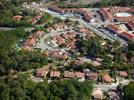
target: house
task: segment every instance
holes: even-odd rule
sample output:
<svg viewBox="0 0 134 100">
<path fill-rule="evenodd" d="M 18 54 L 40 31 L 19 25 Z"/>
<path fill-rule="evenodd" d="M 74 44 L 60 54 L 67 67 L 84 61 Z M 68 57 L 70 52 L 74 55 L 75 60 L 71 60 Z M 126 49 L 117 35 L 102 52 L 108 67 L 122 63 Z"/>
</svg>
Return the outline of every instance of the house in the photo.
<svg viewBox="0 0 134 100">
<path fill-rule="evenodd" d="M 59 56 L 59 51 L 53 51 L 50 56 L 51 58 L 58 59 L 60 55 Z"/>
<path fill-rule="evenodd" d="M 106 83 L 111 83 L 112 81 L 111 77 L 107 74 L 106 74 L 102 76 L 102 81 Z"/>
<path fill-rule="evenodd" d="M 22 49 L 25 50 L 31 50 L 32 49 L 32 45 L 33 46 L 37 43 L 38 39 L 42 37 L 44 32 L 45 31 L 38 30 L 40 31 L 37 31 L 33 33 L 29 36 L 28 37 L 26 41 L 24 43 Z"/>
<path fill-rule="evenodd" d="M 107 29 L 117 34 L 119 34 L 123 32 L 124 31 L 115 25 L 111 24 L 110 24 L 108 26 L 107 24 Z"/>
<path fill-rule="evenodd" d="M 24 46 L 23 45 L 22 50 L 29 51 L 33 49 L 31 47 L 26 45 L 27 46 Z"/>
<path fill-rule="evenodd" d="M 46 78 L 46 76 L 48 72 L 48 71 L 43 70 L 45 69 L 37 69 L 36 72 L 36 77 L 39 77 Z"/>
<path fill-rule="evenodd" d="M 127 24 L 131 30 L 134 30 L 134 22 L 128 22 Z"/>
<path fill-rule="evenodd" d="M 53 78 L 60 78 L 60 74 L 61 76 L 60 71 L 50 71 L 50 77 Z"/>
<path fill-rule="evenodd" d="M 108 91 L 109 100 L 121 100 L 121 99 L 115 91 Z"/>
<path fill-rule="evenodd" d="M 98 88 L 99 89 L 95 89 L 92 94 L 92 98 L 95 100 L 102 100 L 103 98 L 103 91 L 102 90 Z"/>
<path fill-rule="evenodd" d="M 77 30 L 81 33 L 83 33 L 87 30 L 83 27 L 79 27 L 79 30 Z"/>
<path fill-rule="evenodd" d="M 93 32 L 94 31 L 88 30 L 86 31 L 88 38 L 93 37 L 95 36 Z"/>
<path fill-rule="evenodd" d="M 15 15 L 17 16 L 13 16 L 13 19 L 18 20 L 18 21 L 22 19 L 24 17 L 20 15 Z"/>
<path fill-rule="evenodd" d="M 119 34 L 120 36 L 125 38 L 129 40 L 134 40 L 134 34 L 126 32 L 123 32 Z"/>
<path fill-rule="evenodd" d="M 77 47 L 75 44 L 76 40 L 73 40 L 71 41 L 66 44 L 69 49 L 76 49 Z"/>
<path fill-rule="evenodd" d="M 63 53 L 61 57 L 60 55 L 60 59 L 62 59 L 67 60 L 69 57 L 67 53 Z"/>
<path fill-rule="evenodd" d="M 24 44 L 24 46 L 28 45 L 26 46 L 31 46 L 35 45 L 36 41 L 36 38 L 28 38 Z"/>
<path fill-rule="evenodd" d="M 129 16 L 127 17 L 115 17 L 114 19 L 120 22 L 133 22 L 134 20 L 134 16 Z"/>
<path fill-rule="evenodd" d="M 96 58 L 96 61 L 101 62 L 104 60 L 100 58 Z"/>
<path fill-rule="evenodd" d="M 41 38 L 43 35 L 44 31 L 40 30 L 36 31 L 34 34 L 33 32 L 34 36 L 34 37 L 39 38 Z"/>
<path fill-rule="evenodd" d="M 74 78 L 75 76 L 74 72 L 65 71 L 64 74 L 64 78 Z"/>
<path fill-rule="evenodd" d="M 101 65 L 101 62 L 95 60 L 90 63 L 96 67 Z"/>
<path fill-rule="evenodd" d="M 77 33 L 75 32 L 68 32 L 64 34 L 63 33 L 63 37 L 67 39 L 71 39 L 74 38 Z"/>
<path fill-rule="evenodd" d="M 69 57 L 67 53 L 62 51 L 53 51 L 50 55 L 50 57 L 56 59 L 60 59 L 65 60 L 69 58 L 67 57 Z"/>
<path fill-rule="evenodd" d="M 119 73 L 119 77 L 120 76 L 125 78 L 128 77 L 128 73 L 125 71 L 120 71 Z"/>
<path fill-rule="evenodd" d="M 83 79 L 84 77 L 84 73 L 80 72 L 75 72 L 75 77 L 79 79 Z"/>
<path fill-rule="evenodd" d="M 36 16 L 32 18 L 31 21 L 32 24 L 35 24 L 40 20 L 41 16 Z"/>
<path fill-rule="evenodd" d="M 108 10 L 110 9 L 106 8 L 102 8 L 101 7 L 100 12 L 102 15 L 104 20 L 107 21 L 111 21 L 112 20 L 112 16 L 110 12 Z"/>
<path fill-rule="evenodd" d="M 133 11 L 133 9 L 128 7 L 122 7 L 114 6 L 116 7 L 111 7 L 110 9 L 110 13 L 113 14 L 117 13 L 118 12 L 128 12 Z"/>
<path fill-rule="evenodd" d="M 66 42 L 64 40 L 60 35 L 56 35 L 58 36 L 55 36 L 55 40 L 58 45 L 60 45 Z"/>
<path fill-rule="evenodd" d="M 99 76 L 99 74 L 94 72 L 89 72 L 89 74 L 87 74 L 87 78 L 90 80 L 97 80 Z"/>
</svg>

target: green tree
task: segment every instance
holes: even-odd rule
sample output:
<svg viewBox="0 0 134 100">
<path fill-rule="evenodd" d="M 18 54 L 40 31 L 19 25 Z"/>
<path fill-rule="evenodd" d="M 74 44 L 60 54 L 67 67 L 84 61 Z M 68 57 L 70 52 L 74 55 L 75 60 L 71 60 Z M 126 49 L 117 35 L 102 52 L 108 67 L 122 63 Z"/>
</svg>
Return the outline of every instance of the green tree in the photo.
<svg viewBox="0 0 134 100">
<path fill-rule="evenodd" d="M 130 83 L 125 87 L 124 92 L 125 100 L 134 100 L 134 90 L 133 92 L 134 88 L 134 83 L 132 83 L 134 82 Z"/>
</svg>

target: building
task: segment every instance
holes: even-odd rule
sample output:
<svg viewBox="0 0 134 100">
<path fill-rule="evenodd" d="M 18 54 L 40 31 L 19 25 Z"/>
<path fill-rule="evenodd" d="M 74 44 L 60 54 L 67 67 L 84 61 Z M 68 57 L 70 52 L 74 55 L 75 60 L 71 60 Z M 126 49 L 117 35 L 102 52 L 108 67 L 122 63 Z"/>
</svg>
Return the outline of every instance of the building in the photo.
<svg viewBox="0 0 134 100">
<path fill-rule="evenodd" d="M 80 72 L 75 72 L 75 77 L 79 79 L 83 79 L 84 77 L 84 73 Z"/>
<path fill-rule="evenodd" d="M 62 51 L 52 51 L 52 54 L 51 52 L 50 57 L 58 60 L 65 60 L 69 58 L 67 57 L 69 57 L 67 53 Z"/>
<path fill-rule="evenodd" d="M 38 30 L 40 31 L 37 31 L 33 33 L 29 36 L 28 37 L 26 41 L 25 41 L 23 45 L 22 50 L 32 50 L 32 46 L 34 46 L 37 42 L 39 39 L 40 38 L 43 36 L 44 31 Z"/>
<path fill-rule="evenodd" d="M 120 76 L 125 78 L 128 77 L 128 73 L 125 71 L 120 71 L 119 73 L 119 77 Z"/>
<path fill-rule="evenodd" d="M 26 45 L 22 47 L 22 50 L 29 51 L 33 50 L 32 49 L 30 46 Z"/>
<path fill-rule="evenodd" d="M 48 72 L 48 71 L 43 70 L 45 69 L 37 69 L 36 72 L 36 77 L 39 77 L 46 78 L 46 76 Z"/>
<path fill-rule="evenodd" d="M 55 36 L 55 40 L 58 45 L 60 45 L 66 42 L 64 40 L 60 35 L 56 35 L 58 36 Z"/>
<path fill-rule="evenodd" d="M 112 81 L 111 77 L 107 74 L 106 74 L 102 76 L 102 81 L 106 83 L 111 83 Z"/>
<path fill-rule="evenodd" d="M 124 31 L 115 25 L 111 24 L 109 25 L 107 25 L 107 29 L 117 34 L 119 34 L 123 32 Z"/>
<path fill-rule="evenodd" d="M 112 17 L 111 13 L 110 13 L 108 8 L 102 8 L 101 7 L 100 12 L 102 16 L 105 21 L 112 21 Z"/>
<path fill-rule="evenodd" d="M 15 20 L 19 20 L 18 21 L 22 19 L 24 17 L 20 15 L 15 15 L 17 16 L 13 16 L 14 21 Z"/>
<path fill-rule="evenodd" d="M 134 40 L 134 34 L 126 32 L 123 32 L 118 35 L 129 40 Z"/>
<path fill-rule="evenodd" d="M 94 60 L 96 61 L 93 61 L 90 63 L 96 67 L 101 65 L 101 62 Z"/>
<path fill-rule="evenodd" d="M 102 100 L 103 98 L 103 91 L 102 90 L 98 88 L 99 89 L 95 89 L 92 94 L 92 98 L 95 100 Z"/>
<path fill-rule="evenodd" d="M 99 76 L 99 74 L 98 73 L 90 72 L 88 73 L 90 74 L 87 74 L 88 79 L 91 80 L 97 80 Z"/>
<path fill-rule="evenodd" d="M 50 71 L 50 77 L 53 78 L 60 78 L 61 73 L 59 72 L 61 71 Z"/>
<path fill-rule="evenodd" d="M 64 78 L 74 78 L 75 77 L 75 73 L 73 72 L 65 71 L 64 74 Z"/>
</svg>

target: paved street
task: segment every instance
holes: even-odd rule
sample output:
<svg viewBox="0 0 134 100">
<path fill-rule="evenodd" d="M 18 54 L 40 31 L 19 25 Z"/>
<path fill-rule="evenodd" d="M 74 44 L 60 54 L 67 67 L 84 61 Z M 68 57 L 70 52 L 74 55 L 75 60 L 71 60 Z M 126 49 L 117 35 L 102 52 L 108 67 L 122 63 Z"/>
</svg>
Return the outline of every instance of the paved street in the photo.
<svg viewBox="0 0 134 100">
<path fill-rule="evenodd" d="M 118 40 L 120 41 L 122 45 L 123 45 L 127 42 L 118 36 L 114 36 L 114 34 L 111 34 L 107 31 L 100 31 L 92 26 L 94 23 L 94 25 L 97 24 L 98 26 L 97 22 L 93 23 L 89 23 L 84 21 L 83 19 L 78 19 L 70 18 L 70 20 L 77 21 L 78 21 L 82 24 L 84 24 L 82 25 L 90 29 L 100 36 L 102 36 L 104 38 L 111 40 L 111 41 Z M 61 15 L 57 13 L 52 11 L 45 8 L 43 9 L 42 7 L 41 10 L 46 12 L 56 17 L 60 17 L 62 19 L 66 19 L 70 17 L 70 15 L 73 16 L 70 14 Z M 101 22 L 99 25 L 105 25 L 103 24 L 107 25 L 109 22 Z M 118 24 L 120 23 L 118 22 L 110 22 L 112 24 L 114 23 L 115 25 L 115 23 Z"/>
</svg>

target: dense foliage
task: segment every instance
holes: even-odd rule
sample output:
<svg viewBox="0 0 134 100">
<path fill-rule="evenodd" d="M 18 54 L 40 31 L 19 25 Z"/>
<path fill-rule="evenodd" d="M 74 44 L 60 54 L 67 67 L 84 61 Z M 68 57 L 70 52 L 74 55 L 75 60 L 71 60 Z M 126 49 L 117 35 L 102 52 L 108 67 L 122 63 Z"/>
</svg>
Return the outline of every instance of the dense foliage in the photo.
<svg viewBox="0 0 134 100">
<path fill-rule="evenodd" d="M 31 25 L 27 20 L 27 18 L 22 18 L 24 19 L 19 21 L 13 20 L 13 16 L 17 15 L 20 14 L 18 15 L 22 14 L 23 17 L 22 11 L 21 4 L 25 2 L 30 2 L 34 1 L 38 2 L 41 0 L 0 0 L 0 26 L 12 27 L 25 26 L 31 26 Z M 28 11 L 28 16 L 30 14 Z"/>
<path fill-rule="evenodd" d="M 24 29 L 25 28 L 17 28 L 19 29 L 15 29 L 10 31 L 0 31 L 0 59 L 1 59 L 0 62 L 0 74 L 2 75 L 6 73 L 9 73 L 7 72 L 11 69 L 14 69 L 19 71 L 22 70 L 26 70 L 34 68 L 42 67 L 43 65 L 47 64 L 47 60 L 45 56 L 42 53 L 38 52 L 19 51 L 17 51 L 16 46 L 19 46 L 16 44 L 19 44 L 21 39 L 21 41 L 25 39 L 26 39 L 26 38 L 29 34 L 29 32 L 25 32 Z"/>
<path fill-rule="evenodd" d="M 130 83 L 126 86 L 124 90 L 125 100 L 134 100 L 134 90 L 133 92 L 134 88 L 134 82 Z"/>
<path fill-rule="evenodd" d="M 90 96 L 91 94 L 92 86 L 91 82 L 87 81 L 83 82 L 79 82 L 76 80 L 65 80 L 61 79 L 61 80 L 54 81 L 48 84 L 48 82 L 46 81 L 40 83 L 36 83 L 26 79 L 29 76 L 24 75 L 26 76 L 22 75 L 24 76 L 19 76 L 18 79 L 14 80 L 10 78 L 8 78 L 4 81 L 1 80 L 0 87 L 0 100 L 89 100 L 91 96 Z"/>
</svg>

